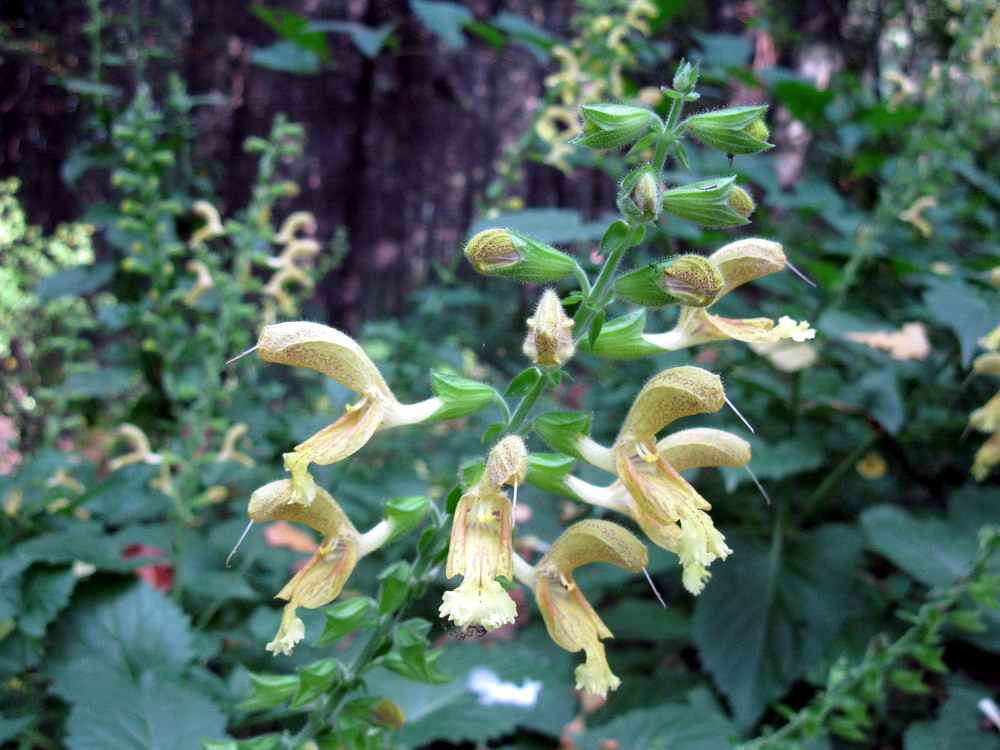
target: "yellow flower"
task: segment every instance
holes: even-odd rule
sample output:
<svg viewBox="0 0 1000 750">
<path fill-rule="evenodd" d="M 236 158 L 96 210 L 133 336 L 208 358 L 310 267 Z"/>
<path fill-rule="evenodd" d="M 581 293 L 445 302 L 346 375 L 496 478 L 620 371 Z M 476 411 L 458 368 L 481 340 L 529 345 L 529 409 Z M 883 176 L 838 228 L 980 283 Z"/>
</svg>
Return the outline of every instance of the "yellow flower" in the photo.
<svg viewBox="0 0 1000 750">
<path fill-rule="evenodd" d="M 585 662 L 575 669 L 576 687 L 602 697 L 619 686 L 621 680 L 610 671 L 601 639 L 614 637 L 577 587 L 572 572 L 575 568 L 591 562 L 609 562 L 637 574 L 647 565 L 647 551 L 638 539 L 625 529 L 607 521 L 585 520 L 570 527 L 553 544 L 532 572 L 518 576 L 531 585 L 550 636 L 557 645 L 570 652 L 585 651 Z"/>
<path fill-rule="evenodd" d="M 512 580 L 512 503 L 499 488 L 506 484 L 518 485 L 526 479 L 528 460 L 526 447 L 520 437 L 512 435 L 503 439 L 491 450 L 481 479 L 475 487 L 461 497 L 455 510 L 446 573 L 447 578 L 462 574 L 465 578 L 456 590 L 445 592 L 439 614 L 450 619 L 461 628 L 480 626 L 490 631 L 515 620 L 516 605 L 498 581 L 497 576 Z"/>
<path fill-rule="evenodd" d="M 307 322 L 289 322 L 264 327 L 255 349 L 263 361 L 310 368 L 321 372 L 362 396 L 358 401 L 346 407 L 346 413 L 334 422 L 294 448 L 294 453 L 285 454 L 285 462 L 296 483 L 297 498 L 305 501 L 316 493 L 308 473 L 308 463 L 327 465 L 347 458 L 364 446 L 376 431 L 394 426 L 418 423 L 429 418 L 445 404 L 437 397 L 413 404 L 402 404 L 397 400 L 374 364 L 360 346 L 346 334 L 325 325 Z"/>
<path fill-rule="evenodd" d="M 303 567 L 281 590 L 275 597 L 288 600 L 277 636 L 266 648 L 269 652 L 289 654 L 296 643 L 304 637 L 304 625 L 295 613 L 297 607 L 314 608 L 326 605 L 339 595 L 359 559 L 370 545 L 363 544 L 361 536 L 336 502 L 324 489 L 318 487 L 310 505 L 304 505 L 294 499 L 295 491 L 292 480 L 280 480 L 263 486 L 253 493 L 247 513 L 254 522 L 281 520 L 292 521 L 310 526 L 323 534 L 322 542 Z M 388 535 L 379 530 L 382 542 Z"/>
<path fill-rule="evenodd" d="M 627 514 L 635 520 L 653 543 L 678 555 L 683 571 L 682 577 L 685 587 L 693 594 L 700 593 L 709 574 L 707 568 L 716 559 L 725 559 L 731 552 L 708 513 L 712 506 L 680 475 L 686 469 L 713 466 L 745 466 L 750 460 L 750 445 L 737 436 L 715 429 L 699 428 L 682 431 L 656 442 L 656 434 L 673 421 L 684 416 L 718 411 L 724 403 L 724 392 L 718 377 L 696 367 L 678 367 L 659 373 L 641 390 L 627 416 L 613 447 L 609 449 L 587 438 L 578 439 L 575 446 L 585 460 L 616 475 L 619 480 L 606 487 L 598 487 L 571 476 L 566 478 L 567 485 L 583 500 Z"/>
<path fill-rule="evenodd" d="M 776 322 L 768 318 L 732 319 L 710 314 L 708 309 L 736 287 L 748 282 L 783 269 L 787 262 L 780 244 L 766 240 L 750 238 L 728 244 L 707 258 L 719 268 L 725 283 L 711 305 L 704 307 L 682 306 L 678 322 L 673 330 L 663 333 L 642 335 L 644 340 L 665 350 L 672 351 L 711 341 L 733 339 L 747 343 L 773 343 L 786 338 L 801 342 L 813 338 L 816 334 L 805 321 L 799 323 L 786 316 Z"/>
<path fill-rule="evenodd" d="M 445 592 L 439 614 L 450 619 L 461 628 L 478 625 L 488 630 L 493 630 L 506 623 L 513 622 L 516 616 L 516 605 L 496 579 L 499 575 L 510 580 L 512 576 L 511 502 L 493 483 L 481 482 L 477 487 L 462 496 L 455 510 L 446 573 L 448 578 L 458 575 L 464 576 L 462 583 L 453 591 Z"/>
</svg>

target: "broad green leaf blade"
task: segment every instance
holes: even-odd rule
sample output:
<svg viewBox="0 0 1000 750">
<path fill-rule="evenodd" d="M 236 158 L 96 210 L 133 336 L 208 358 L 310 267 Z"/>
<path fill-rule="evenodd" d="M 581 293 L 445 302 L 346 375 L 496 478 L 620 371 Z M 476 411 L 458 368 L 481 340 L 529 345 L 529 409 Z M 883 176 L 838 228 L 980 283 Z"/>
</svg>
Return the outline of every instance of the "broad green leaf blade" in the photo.
<svg viewBox="0 0 1000 750">
<path fill-rule="evenodd" d="M 173 601 L 152 587 L 138 581 L 109 585 L 104 581 L 99 585 L 91 585 L 75 596 L 69 610 L 59 621 L 53 632 L 49 674 L 53 680 L 53 691 L 71 703 L 91 696 L 97 676 L 132 675 L 142 669 L 167 674 L 181 672 L 193 654 L 188 618 Z"/>
<path fill-rule="evenodd" d="M 96 674 L 91 684 L 92 698 L 75 704 L 67 722 L 67 747 L 72 750 L 160 750 L 200 747 L 201 737 L 216 738 L 225 736 L 226 717 L 207 698 L 178 677 L 161 675 L 145 670 L 135 682 L 120 676 L 110 679 Z"/>
<path fill-rule="evenodd" d="M 468 231 L 470 237 L 486 229 L 500 227 L 521 232 L 547 244 L 559 244 L 585 242 L 590 242 L 600 239 L 608 227 L 608 220 L 583 221 L 579 212 L 571 209 L 529 209 L 522 211 L 501 214 L 495 217 L 479 219 Z"/>
<path fill-rule="evenodd" d="M 68 566 L 55 568 L 46 566 L 33 568 L 25 575 L 23 609 L 18 620 L 18 625 L 21 631 L 29 636 L 40 638 L 44 636 L 48 625 L 68 603 L 77 580 Z"/>
<path fill-rule="evenodd" d="M 581 750 L 601 750 L 606 747 L 612 746 L 634 750 L 654 750 L 658 748 L 667 748 L 681 750 L 717 750 L 730 746 L 730 738 L 735 735 L 735 729 L 726 716 L 706 698 L 694 704 L 667 704 L 630 711 L 597 728 L 593 729 L 574 739 Z"/>
<path fill-rule="evenodd" d="M 1000 746 L 1000 737 L 995 730 L 982 730 L 983 715 L 977 707 L 978 701 L 991 695 L 988 688 L 975 688 L 971 686 L 958 686 L 953 684 L 949 692 L 949 697 L 941 707 L 937 719 L 915 723 L 908 728 L 904 736 L 904 750 L 997 750 Z"/>
<path fill-rule="evenodd" d="M 976 553 L 977 543 L 975 534 L 964 534 L 948 521 L 938 518 L 917 519 L 898 506 L 878 505 L 865 510 L 861 519 L 868 545 L 911 576 L 930 588 L 947 587 L 968 572 L 968 567 Z"/>
<path fill-rule="evenodd" d="M 744 729 L 753 726 L 771 701 L 781 697 L 794 681 L 800 678 L 835 636 L 850 607 L 851 592 L 861 547 L 861 533 L 847 526 L 829 525 L 785 541 L 780 557 L 772 563 L 767 546 L 756 540 L 732 536 L 726 541 L 735 552 L 726 562 L 717 561 L 711 568 L 712 578 L 696 602 L 693 620 L 693 635 L 702 661 L 720 691 L 728 698 L 737 724 Z"/>
</svg>

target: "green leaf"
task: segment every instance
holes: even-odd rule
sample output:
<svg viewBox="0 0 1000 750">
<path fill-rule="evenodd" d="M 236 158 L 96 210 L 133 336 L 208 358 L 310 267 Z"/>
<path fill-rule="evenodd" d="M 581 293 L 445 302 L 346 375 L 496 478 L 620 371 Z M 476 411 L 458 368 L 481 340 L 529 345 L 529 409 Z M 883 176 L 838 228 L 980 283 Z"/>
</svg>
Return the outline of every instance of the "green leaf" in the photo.
<svg viewBox="0 0 1000 750">
<path fill-rule="evenodd" d="M 549 32 L 521 16 L 507 11 L 501 11 L 492 19 L 491 24 L 509 35 L 513 41 L 520 44 L 540 62 L 545 62 L 550 59 L 550 51 L 557 41 Z"/>
<path fill-rule="evenodd" d="M 936 321 L 952 330 L 960 344 L 962 366 L 968 367 L 978 347 L 978 339 L 986 335 L 996 325 L 996 309 L 981 298 L 970 286 L 959 283 L 936 282 L 932 289 L 924 294 L 924 302 L 927 310 Z"/>
<path fill-rule="evenodd" d="M 319 697 L 329 691 L 334 684 L 343 679 L 343 673 L 340 665 L 336 659 L 326 659 L 311 664 L 298 670 L 300 687 L 290 705 L 293 708 L 300 708 L 314 701 Z"/>
<path fill-rule="evenodd" d="M 382 571 L 378 576 L 381 583 L 378 610 L 379 615 L 384 615 L 395 611 L 404 601 L 411 582 L 411 572 L 409 564 L 404 561 L 398 561 Z"/>
<path fill-rule="evenodd" d="M 99 369 L 95 368 L 90 370 L 74 372 L 67 377 L 63 387 L 72 398 L 91 398 L 110 399 L 131 390 L 136 390 L 140 376 L 139 372 L 123 367 L 103 367 Z"/>
<path fill-rule="evenodd" d="M 417 495 L 385 500 L 383 504 L 384 516 L 395 524 L 386 544 L 391 542 L 415 528 L 423 521 L 430 508 L 430 501 L 426 496 Z"/>
<path fill-rule="evenodd" d="M 442 39 L 446 47 L 452 50 L 462 49 L 466 43 L 463 33 L 463 27 L 474 20 L 474 16 L 471 10 L 466 6 L 456 3 L 433 0 L 410 0 L 410 7 L 421 23 L 429 30 Z"/>
<path fill-rule="evenodd" d="M 115 272 L 115 264 L 110 262 L 86 266 L 79 266 L 62 270 L 40 280 L 35 290 L 39 300 L 43 303 L 59 298 L 69 296 L 83 296 L 97 291 L 110 281 Z"/>
<path fill-rule="evenodd" d="M 124 544 L 106 535 L 100 535 L 90 531 L 84 532 L 67 531 L 63 532 L 36 536 L 16 546 L 12 551 L 12 557 L 25 566 L 33 562 L 45 562 L 53 564 L 72 563 L 77 560 L 92 564 L 103 570 L 127 572 L 135 566 L 123 558 Z"/>
<path fill-rule="evenodd" d="M 510 398 L 520 398 L 528 394 L 542 376 L 542 373 L 535 367 L 529 367 L 516 376 L 510 383 L 503 396 Z"/>
<path fill-rule="evenodd" d="M 904 737 L 904 750 L 997 750 L 998 745 L 996 731 L 985 731 L 981 728 L 982 714 L 977 707 L 977 702 L 990 693 L 988 689 L 962 685 L 954 680 L 948 690 L 949 696 L 940 708 L 936 719 L 914 723 L 906 731 Z"/>
<path fill-rule="evenodd" d="M 320 72 L 321 59 L 313 52 L 303 48 L 294 42 L 287 40 L 282 40 L 266 47 L 253 50 L 251 57 L 251 62 L 262 67 L 277 71 L 308 75 L 314 75 Z"/>
<path fill-rule="evenodd" d="M 253 691 L 250 697 L 241 702 L 235 707 L 239 710 L 249 712 L 264 710 L 283 704 L 290 700 L 299 690 L 299 679 L 298 675 L 274 674 L 265 674 L 249 673 Z"/>
<path fill-rule="evenodd" d="M 67 722 L 67 746 L 69 750 L 162 750 L 166 748 L 197 748 L 203 736 L 225 736 L 225 715 L 190 683 L 174 675 L 160 675 L 144 669 L 132 680 L 116 674 L 112 679 L 98 673 L 90 676 L 92 697 L 74 704 Z"/>
<path fill-rule="evenodd" d="M 330 62 L 331 58 L 325 34 L 310 28 L 311 24 L 308 17 L 283 8 L 277 8 L 262 6 L 251 6 L 249 10 L 266 23 L 289 43 L 316 58 L 325 62 Z"/>
<path fill-rule="evenodd" d="M 159 467 L 148 464 L 136 464 L 123 467 L 114 472 L 104 481 L 94 487 L 78 498 L 77 502 L 106 523 L 115 526 L 157 518 L 170 510 L 170 499 L 161 491 L 150 486 L 150 482 L 159 475 Z"/>
<path fill-rule="evenodd" d="M 30 715 L 25 717 L 13 718 L 0 717 L 0 744 L 17 738 L 19 734 L 30 726 L 36 718 Z"/>
<path fill-rule="evenodd" d="M 375 608 L 375 602 L 366 596 L 339 602 L 323 611 L 326 619 L 324 631 L 315 642 L 314 646 L 322 646 L 336 641 L 361 625 Z"/>
<path fill-rule="evenodd" d="M 444 654 L 442 650 L 430 651 L 427 636 L 430 625 L 429 621 L 413 619 L 399 625 L 393 635 L 394 649 L 384 656 L 384 665 L 389 669 L 412 680 L 432 684 L 445 684 L 452 682 L 452 677 L 440 669 L 437 663 Z"/>
<path fill-rule="evenodd" d="M 792 439 L 772 444 L 754 435 L 742 436 L 750 443 L 752 457 L 749 467 L 760 480 L 777 480 L 816 469 L 823 465 L 825 458 L 822 448 L 813 442 Z M 747 471 L 742 468 L 720 466 L 719 470 L 723 475 L 727 491 L 731 492 L 745 482 L 752 481 Z"/>
<path fill-rule="evenodd" d="M 22 611 L 18 620 L 18 627 L 25 634 L 32 637 L 40 638 L 44 636 L 47 627 L 67 605 L 76 583 L 76 579 L 69 567 L 61 567 L 35 566 L 25 576 L 23 587 L 24 594 Z"/>
<path fill-rule="evenodd" d="M 595 349 L 595 344 L 603 328 L 606 317 L 606 311 L 602 309 L 596 315 L 591 322 L 588 331 L 588 345 L 591 350 Z"/>
<path fill-rule="evenodd" d="M 395 27 L 394 23 L 387 23 L 377 27 L 372 27 L 352 21 L 316 20 L 310 22 L 307 28 L 312 31 L 342 33 L 348 35 L 351 41 L 361 54 L 370 59 L 376 58 L 390 37 Z"/>
<path fill-rule="evenodd" d="M 73 705 L 67 723 L 67 746 L 72 750 L 147 750 L 198 746 L 200 736 L 224 737 L 225 717 L 185 675 L 192 669 L 189 664 L 193 654 L 188 620 L 177 605 L 151 586 L 137 582 L 92 585 L 79 592 L 52 632 L 49 672 L 54 693 Z"/>
<path fill-rule="evenodd" d="M 966 574 L 970 563 L 978 550 L 975 535 L 962 533 L 946 520 L 938 518 L 917 519 L 899 506 L 878 505 L 864 510 L 861 520 L 868 546 L 929 588 L 947 587 Z"/>
<path fill-rule="evenodd" d="M 702 662 L 720 691 L 729 699 L 736 722 L 745 729 L 753 725 L 771 701 L 780 697 L 806 670 L 834 638 L 850 608 L 851 592 L 860 554 L 860 535 L 850 527 L 830 524 L 785 542 L 779 557 L 772 561 L 768 548 L 756 540 L 733 536 L 726 541 L 735 553 L 725 562 L 718 561 L 711 567 L 712 579 L 696 602 L 693 620 L 693 634 Z"/>
<path fill-rule="evenodd" d="M 631 750 L 653 750 L 657 748 L 684 750 L 717 750 L 730 746 L 730 740 L 735 733 L 735 729 L 724 714 L 707 695 L 695 693 L 693 704 L 667 704 L 634 710 L 616 717 L 605 725 L 587 731 L 578 738 L 573 738 L 582 750 L 599 750 L 610 745 Z"/>
</svg>

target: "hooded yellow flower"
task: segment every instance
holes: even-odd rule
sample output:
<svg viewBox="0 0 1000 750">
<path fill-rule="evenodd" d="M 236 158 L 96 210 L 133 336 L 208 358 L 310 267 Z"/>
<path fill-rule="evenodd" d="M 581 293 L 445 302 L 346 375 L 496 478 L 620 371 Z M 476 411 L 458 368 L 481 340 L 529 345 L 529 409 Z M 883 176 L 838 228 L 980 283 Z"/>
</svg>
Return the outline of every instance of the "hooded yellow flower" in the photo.
<svg viewBox="0 0 1000 750">
<path fill-rule="evenodd" d="M 693 468 L 712 466 L 744 466 L 750 461 L 750 447 L 743 439 L 720 430 L 699 428 L 682 431 L 656 442 L 656 434 L 673 421 L 684 416 L 718 411 L 724 403 L 724 393 L 719 377 L 697 367 L 679 367 L 664 371 L 653 377 L 639 393 L 628 414 L 613 447 L 609 449 L 588 438 L 579 438 L 575 446 L 585 460 L 616 475 L 619 480 L 604 489 L 570 476 L 565 483 L 583 500 L 624 513 L 635 519 L 649 539 L 659 546 L 677 554 L 683 567 L 683 584 L 693 594 L 700 593 L 709 574 L 706 568 L 717 558 L 725 559 L 731 552 L 708 513 L 712 506 L 681 476 L 681 472 Z"/>
<path fill-rule="evenodd" d="M 621 680 L 610 671 L 601 639 L 614 637 L 578 588 L 573 578 L 573 569 L 591 562 L 609 562 L 635 573 L 642 571 L 648 560 L 646 548 L 637 538 L 625 529 L 607 521 L 585 520 L 570 527 L 553 544 L 528 577 L 550 636 L 557 645 L 570 652 L 585 651 L 585 662 L 575 669 L 576 687 L 602 697 L 619 686 Z"/>
<path fill-rule="evenodd" d="M 781 270 L 786 266 L 787 260 L 779 243 L 753 238 L 749 238 L 728 244 L 708 257 L 720 270 L 725 283 L 711 304 L 705 307 L 681 306 L 680 319 L 672 331 L 641 335 L 645 341 L 663 349 L 672 351 L 711 341 L 733 339 L 747 343 L 772 343 L 788 338 L 798 342 L 813 338 L 816 334 L 805 321 L 799 323 L 786 316 L 776 322 L 768 318 L 732 319 L 711 314 L 707 310 L 732 290 L 743 284 Z"/>
<path fill-rule="evenodd" d="M 507 436 L 491 450 L 480 483 L 461 497 L 455 511 L 446 572 L 448 579 L 458 574 L 465 577 L 457 590 L 445 592 L 439 614 L 450 619 L 461 628 L 478 625 L 488 630 L 494 630 L 504 624 L 513 622 L 516 616 L 516 605 L 498 581 L 497 576 L 512 580 L 512 503 L 499 488 L 505 484 L 520 484 L 527 475 L 527 449 L 519 436 Z"/>
<path fill-rule="evenodd" d="M 263 486 L 253 493 L 247 513 L 254 522 L 286 520 L 308 525 L 323 534 L 323 541 L 301 570 L 282 588 L 275 598 L 288 600 L 278 633 L 266 649 L 274 653 L 290 654 L 295 644 L 304 637 L 304 625 L 295 613 L 297 607 L 314 608 L 326 605 L 339 595 L 364 551 L 361 547 L 361 536 L 333 498 L 323 488 L 317 488 L 312 502 L 307 506 L 295 501 L 293 480 L 280 480 Z"/>
<path fill-rule="evenodd" d="M 364 446 L 376 431 L 399 425 L 414 424 L 431 418 L 445 403 L 437 397 L 413 404 L 402 404 L 397 400 L 374 364 L 360 346 L 346 334 L 325 325 L 306 322 L 288 322 L 264 327 L 255 349 L 263 361 L 310 368 L 321 372 L 361 395 L 359 400 L 346 408 L 346 413 L 330 425 L 295 447 L 294 452 L 285 455 L 286 464 L 296 482 L 296 500 L 306 503 L 316 493 L 308 478 L 308 463 L 327 465 L 347 458 Z"/>
</svg>

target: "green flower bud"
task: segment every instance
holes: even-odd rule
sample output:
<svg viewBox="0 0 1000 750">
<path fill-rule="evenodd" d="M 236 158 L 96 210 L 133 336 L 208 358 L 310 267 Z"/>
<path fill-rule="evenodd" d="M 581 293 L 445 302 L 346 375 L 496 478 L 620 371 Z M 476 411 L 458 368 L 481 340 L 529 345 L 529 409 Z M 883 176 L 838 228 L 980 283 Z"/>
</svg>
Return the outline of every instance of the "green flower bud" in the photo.
<svg viewBox="0 0 1000 750">
<path fill-rule="evenodd" d="M 485 275 L 506 277 L 525 282 L 547 282 L 560 280 L 573 273 L 577 263 L 571 257 L 548 245 L 533 239 L 517 231 L 504 229 L 488 229 L 474 236 L 465 247 L 465 256 L 477 271 Z"/>
<path fill-rule="evenodd" d="M 694 88 L 697 82 L 699 76 L 700 62 L 692 66 L 689 62 L 682 60 L 676 72 L 672 82 L 674 90 L 679 93 L 684 94 L 690 93 Z"/>
<path fill-rule="evenodd" d="M 668 190 L 663 195 L 663 209 L 674 215 L 702 226 L 713 228 L 742 225 L 749 223 L 744 215 L 734 210 L 729 203 L 730 197 L 734 190 L 735 175 L 682 186 Z"/>
<path fill-rule="evenodd" d="M 474 413 L 492 403 L 497 394 L 490 386 L 474 380 L 443 372 L 431 372 L 432 390 L 442 404 L 426 421 L 439 421 L 459 418 Z"/>
<path fill-rule="evenodd" d="M 715 264 L 700 255 L 684 255 L 646 266 L 619 277 L 615 283 L 616 294 L 626 301 L 648 307 L 659 307 L 672 304 L 700 307 L 708 306 L 716 299 L 724 284 L 721 272 Z"/>
<path fill-rule="evenodd" d="M 584 122 L 581 135 L 574 138 L 569 142 L 595 149 L 608 149 L 621 147 L 638 139 L 655 125 L 662 125 L 658 117 L 648 109 L 636 106 L 608 103 L 582 106 Z"/>
<path fill-rule="evenodd" d="M 767 141 L 769 132 L 761 117 L 767 109 L 766 105 L 734 107 L 695 115 L 687 119 L 687 127 L 706 145 L 729 154 L 754 154 L 772 147 Z"/>
<path fill-rule="evenodd" d="M 646 165 L 633 171 L 624 177 L 619 186 L 617 205 L 623 216 L 634 223 L 654 221 L 660 213 L 662 200 L 661 195 L 662 191 L 659 179 L 651 166 Z"/>
<path fill-rule="evenodd" d="M 755 203 L 750 195 L 744 190 L 738 186 L 734 186 L 728 200 L 727 205 L 737 214 L 746 219 L 752 214 L 755 209 Z"/>
</svg>

